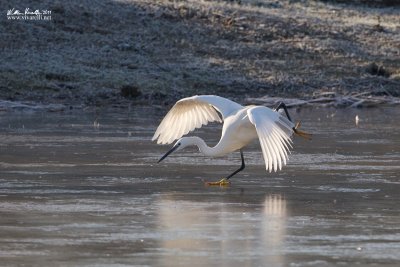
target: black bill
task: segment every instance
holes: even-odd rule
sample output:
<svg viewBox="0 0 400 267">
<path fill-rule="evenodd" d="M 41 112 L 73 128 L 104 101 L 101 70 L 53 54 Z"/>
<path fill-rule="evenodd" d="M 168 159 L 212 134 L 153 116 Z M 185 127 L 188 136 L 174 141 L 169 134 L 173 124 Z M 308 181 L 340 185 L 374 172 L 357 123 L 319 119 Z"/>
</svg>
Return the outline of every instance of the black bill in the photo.
<svg viewBox="0 0 400 267">
<path fill-rule="evenodd" d="M 173 147 L 163 156 L 162 156 L 158 162 L 159 163 L 163 160 L 170 154 L 176 150 L 179 146 L 180 145 L 177 145 Z"/>
</svg>

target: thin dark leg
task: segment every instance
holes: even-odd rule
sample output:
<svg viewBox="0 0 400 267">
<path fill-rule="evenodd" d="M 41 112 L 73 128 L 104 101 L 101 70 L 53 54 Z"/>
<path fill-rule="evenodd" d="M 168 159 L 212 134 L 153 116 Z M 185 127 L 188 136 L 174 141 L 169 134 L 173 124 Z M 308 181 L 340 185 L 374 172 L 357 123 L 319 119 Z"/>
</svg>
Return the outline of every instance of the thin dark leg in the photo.
<svg viewBox="0 0 400 267">
<path fill-rule="evenodd" d="M 292 122 L 291 118 L 288 112 L 287 106 L 282 102 L 277 106 L 279 107 L 275 108 L 275 111 L 279 111 L 279 109 L 283 108 L 287 117 L 289 120 L 290 121 Z"/>
<path fill-rule="evenodd" d="M 294 133 L 306 139 L 311 140 L 311 134 L 301 131 L 298 128 L 300 127 L 300 123 L 299 122 L 291 129 L 295 132 Z M 282 101 L 275 110 L 276 111 L 277 111 L 282 108 L 283 108 L 287 117 L 289 121 L 293 122 L 288 112 L 287 107 Z"/>
<path fill-rule="evenodd" d="M 226 181 L 227 180 L 236 174 L 241 171 L 245 168 L 245 164 L 242 150 L 240 150 L 241 157 L 242 163 L 241 162 L 241 167 L 228 176 L 226 177 Z"/>
</svg>

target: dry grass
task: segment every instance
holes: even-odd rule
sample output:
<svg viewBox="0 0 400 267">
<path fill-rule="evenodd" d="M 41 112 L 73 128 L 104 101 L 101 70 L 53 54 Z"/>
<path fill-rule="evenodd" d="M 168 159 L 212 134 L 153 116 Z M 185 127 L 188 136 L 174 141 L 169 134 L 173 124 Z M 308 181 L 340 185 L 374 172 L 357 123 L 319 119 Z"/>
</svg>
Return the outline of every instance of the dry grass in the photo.
<svg viewBox="0 0 400 267">
<path fill-rule="evenodd" d="M 90 0 L 78 1 L 46 1 L 38 4 L 34 1 L 20 1 L 17 6 L 5 7 L 23 10 L 27 7 L 52 10 L 52 21 L 8 21 L 3 14 L 0 24 L 2 60 L 0 64 L 0 98 L 6 99 L 69 103 L 118 103 L 125 100 L 120 95 L 121 88 L 136 88 L 142 93 L 135 100 L 142 103 L 169 103 L 180 97 L 196 94 L 217 94 L 240 99 L 265 95 L 289 97 L 306 97 L 323 90 L 343 94 L 367 91 L 384 91 L 396 96 L 400 95 L 400 7 L 377 8 L 328 3 L 315 1 L 239 1 L 183 1 L 151 0 L 99 1 Z M 387 76 L 369 72 L 369 66 L 374 62 L 387 71 Z"/>
</svg>

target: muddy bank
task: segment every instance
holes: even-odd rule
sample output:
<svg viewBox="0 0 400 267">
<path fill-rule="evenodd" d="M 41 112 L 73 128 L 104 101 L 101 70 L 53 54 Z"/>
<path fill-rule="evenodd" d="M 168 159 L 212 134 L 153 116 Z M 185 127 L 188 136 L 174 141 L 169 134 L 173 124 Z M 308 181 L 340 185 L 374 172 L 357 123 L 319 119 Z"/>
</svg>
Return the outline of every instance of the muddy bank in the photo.
<svg viewBox="0 0 400 267">
<path fill-rule="evenodd" d="M 86 105 L 169 104 L 179 98 L 196 94 L 216 94 L 233 98 L 240 101 L 247 97 L 273 96 L 299 98 L 311 98 L 315 91 L 332 92 L 344 95 L 369 91 L 382 90 L 398 97 L 400 80 L 399 44 L 400 7 L 373 7 L 362 5 L 347 5 L 340 3 L 312 1 L 179 1 L 100 1 L 43 1 L 39 4 L 26 0 L 4 7 L 22 10 L 26 8 L 51 10 L 51 20 L 45 21 L 10 20 L 4 14 L 0 21 L 0 39 L 2 59 L 0 63 L 0 99 L 15 101 L 33 101 L 47 104 Z"/>
</svg>

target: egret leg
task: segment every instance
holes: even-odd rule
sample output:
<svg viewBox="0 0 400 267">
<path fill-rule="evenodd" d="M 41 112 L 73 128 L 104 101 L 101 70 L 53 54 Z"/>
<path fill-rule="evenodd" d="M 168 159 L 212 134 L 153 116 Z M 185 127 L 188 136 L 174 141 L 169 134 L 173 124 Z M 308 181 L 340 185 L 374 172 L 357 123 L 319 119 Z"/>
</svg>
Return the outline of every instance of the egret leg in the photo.
<svg viewBox="0 0 400 267">
<path fill-rule="evenodd" d="M 312 134 L 299 130 L 300 126 L 300 122 L 297 122 L 295 126 L 292 128 L 295 134 L 306 139 L 311 140 L 312 136 Z M 281 102 L 275 110 L 278 111 L 278 110 L 283 108 L 286 115 L 289 120 L 289 121 L 293 122 L 290 116 L 286 105 L 282 102 Z"/>
<path fill-rule="evenodd" d="M 245 164 L 242 150 L 240 148 L 241 162 L 242 160 L 241 165 L 241 167 L 228 176 L 227 175 L 226 180 L 230 179 L 233 176 L 244 169 L 245 168 Z"/>
<path fill-rule="evenodd" d="M 289 121 L 293 122 L 289 114 L 287 107 L 285 103 L 281 102 L 278 106 L 279 107 L 275 108 L 275 111 L 278 111 L 283 108 L 286 115 L 289 120 Z"/>
<path fill-rule="evenodd" d="M 231 174 L 225 178 L 221 179 L 220 181 L 214 182 L 208 182 L 205 184 L 209 185 L 213 185 L 226 186 L 230 184 L 229 179 L 236 174 L 241 171 L 245 168 L 245 164 L 242 150 L 240 150 L 241 160 L 241 164 L 240 168 L 236 170 Z"/>
</svg>

